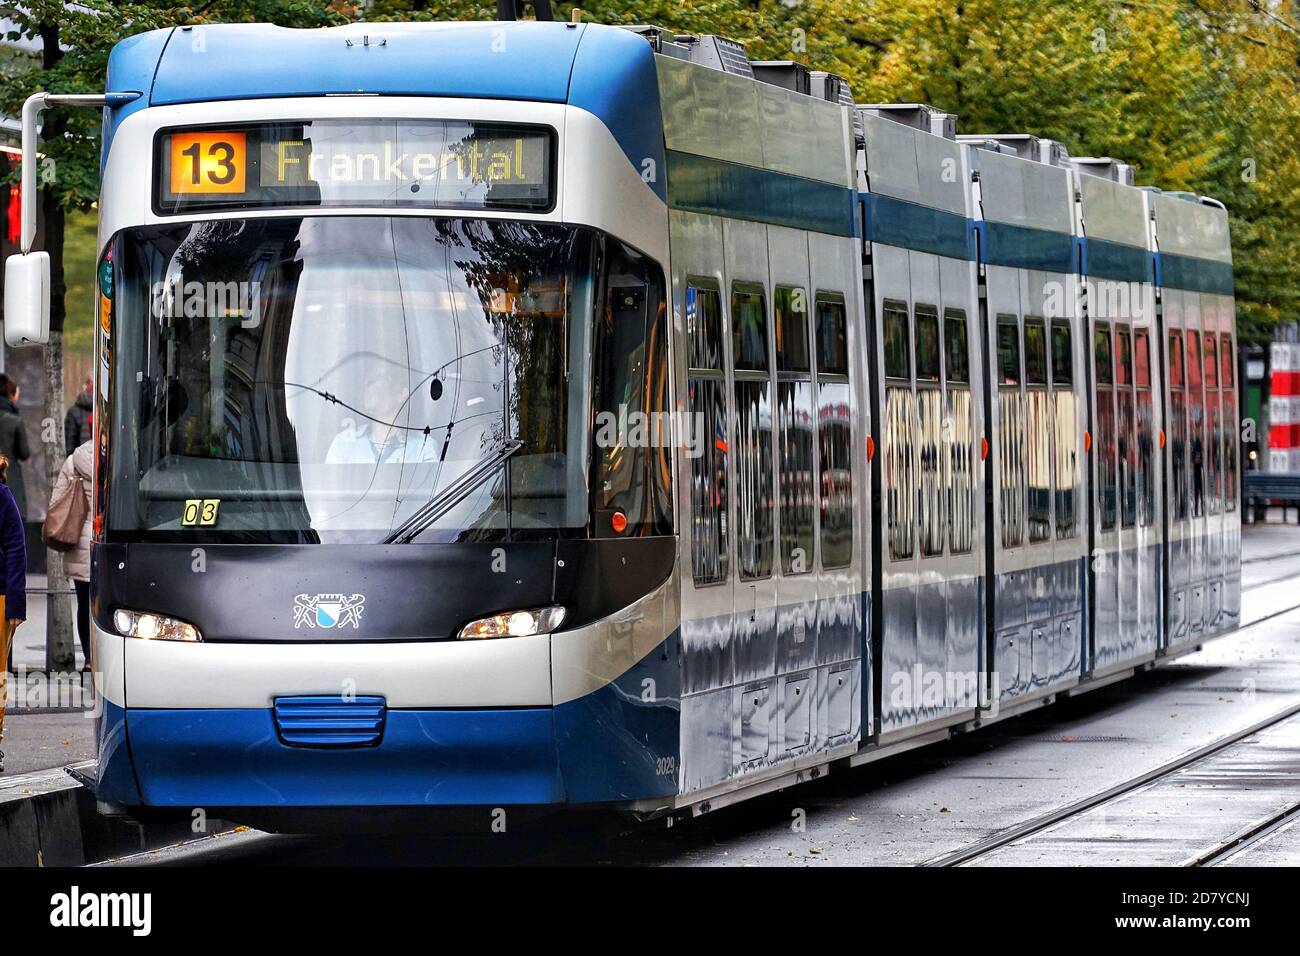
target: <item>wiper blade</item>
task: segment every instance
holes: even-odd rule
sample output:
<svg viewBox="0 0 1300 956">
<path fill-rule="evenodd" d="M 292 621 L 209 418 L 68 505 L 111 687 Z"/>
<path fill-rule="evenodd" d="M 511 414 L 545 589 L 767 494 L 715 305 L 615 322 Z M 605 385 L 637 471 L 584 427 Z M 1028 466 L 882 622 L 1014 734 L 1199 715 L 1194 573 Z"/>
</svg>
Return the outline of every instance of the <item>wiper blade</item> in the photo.
<svg viewBox="0 0 1300 956">
<path fill-rule="evenodd" d="M 385 544 L 399 543 L 408 544 L 462 501 L 523 447 L 522 441 L 511 439 L 500 443 L 487 455 L 444 489 L 438 492 L 384 539 Z"/>
</svg>

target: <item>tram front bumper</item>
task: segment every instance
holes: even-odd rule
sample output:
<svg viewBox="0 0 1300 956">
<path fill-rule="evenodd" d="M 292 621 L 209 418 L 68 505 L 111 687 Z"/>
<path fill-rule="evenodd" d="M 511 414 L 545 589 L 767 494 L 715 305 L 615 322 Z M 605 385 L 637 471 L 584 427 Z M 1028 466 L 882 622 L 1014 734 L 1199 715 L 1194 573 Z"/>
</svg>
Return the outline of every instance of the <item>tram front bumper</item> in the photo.
<svg viewBox="0 0 1300 956">
<path fill-rule="evenodd" d="M 380 739 L 366 746 L 298 746 L 284 743 L 273 709 L 165 709 L 121 708 L 106 702 L 102 718 L 100 763 L 98 797 L 106 802 L 128 806 L 169 807 L 389 807 L 559 804 L 565 799 L 557 751 L 551 708 L 387 710 Z"/>
</svg>

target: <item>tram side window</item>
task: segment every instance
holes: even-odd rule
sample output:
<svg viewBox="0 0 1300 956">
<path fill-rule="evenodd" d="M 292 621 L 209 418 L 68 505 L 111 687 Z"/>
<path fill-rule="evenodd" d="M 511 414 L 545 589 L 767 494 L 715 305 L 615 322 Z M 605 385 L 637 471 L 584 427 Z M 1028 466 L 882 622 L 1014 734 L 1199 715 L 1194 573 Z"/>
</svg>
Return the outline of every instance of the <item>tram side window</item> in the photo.
<svg viewBox="0 0 1300 956">
<path fill-rule="evenodd" d="M 1210 331 L 1203 336 L 1204 360 L 1205 411 L 1208 449 L 1206 454 L 1207 476 L 1207 509 L 1210 514 L 1220 513 L 1223 496 L 1222 463 L 1223 420 L 1218 383 L 1218 368 L 1217 337 Z"/>
<path fill-rule="evenodd" d="M 941 342 L 938 311 L 933 305 L 917 304 L 914 309 L 915 336 L 917 441 L 919 454 L 918 519 L 922 555 L 928 556 L 943 555 L 946 536 L 944 468 L 943 451 L 946 445 L 941 380 Z"/>
<path fill-rule="evenodd" d="M 1137 495 L 1137 524 L 1144 527 L 1152 525 L 1155 519 L 1154 410 L 1151 376 L 1151 357 L 1148 331 L 1136 330 L 1134 334 L 1135 381 L 1136 393 Z"/>
<path fill-rule="evenodd" d="M 999 415 L 998 455 L 996 468 L 999 480 L 1002 547 L 1007 548 L 1024 545 L 1026 520 L 1025 469 L 1026 424 L 1024 395 L 1021 390 L 1021 349 L 1019 320 L 1015 315 L 1001 314 L 997 316 L 996 335 Z"/>
<path fill-rule="evenodd" d="M 623 537 L 672 534 L 671 471 L 672 440 L 668 432 L 668 411 L 671 406 L 664 285 L 658 268 L 649 260 L 619 243 L 610 253 L 606 300 L 596 328 L 593 345 L 593 397 L 595 416 L 592 493 L 594 534 L 599 537 Z"/>
<path fill-rule="evenodd" d="M 778 371 L 785 372 L 810 373 L 810 362 L 809 327 L 806 289 L 791 287 L 777 287 L 774 291 L 775 328 Z"/>
<path fill-rule="evenodd" d="M 767 372 L 769 368 L 765 297 L 761 287 L 739 283 L 733 286 L 732 299 L 732 325 L 734 366 L 736 370 Z"/>
<path fill-rule="evenodd" d="M 725 581 L 728 573 L 728 508 L 727 463 L 728 441 L 725 375 L 723 371 L 721 311 L 720 295 L 716 289 L 691 285 L 685 291 L 686 323 L 691 342 L 689 361 L 688 386 L 690 443 L 696 453 L 691 456 L 691 524 L 692 568 L 695 584 L 701 586 Z"/>
<path fill-rule="evenodd" d="M 1224 333 L 1220 339 L 1220 381 L 1222 390 L 1224 451 L 1223 469 L 1225 489 L 1225 509 L 1230 512 L 1236 510 L 1238 494 L 1239 443 L 1240 423 L 1237 416 L 1237 398 L 1235 388 L 1235 356 L 1231 335 Z"/>
<path fill-rule="evenodd" d="M 815 301 L 817 321 L 817 427 L 819 456 L 820 548 L 822 567 L 828 569 L 847 567 L 852 563 L 854 503 L 852 475 L 852 451 L 851 384 L 847 342 L 847 323 L 845 301 L 838 293 L 818 292 Z"/>
<path fill-rule="evenodd" d="M 736 282 L 733 286 L 731 301 L 735 355 L 735 467 L 737 502 L 737 556 L 739 577 L 750 580 L 766 578 L 771 575 L 774 549 L 773 422 L 765 295 L 760 285 Z"/>
<path fill-rule="evenodd" d="M 1187 518 L 1189 502 L 1187 462 L 1187 410 L 1182 336 L 1179 331 L 1171 331 L 1168 336 L 1170 405 L 1169 430 L 1170 491 L 1175 519 Z"/>
<path fill-rule="evenodd" d="M 1032 543 L 1051 540 L 1052 498 L 1052 465 L 1050 451 L 1051 421 L 1048 384 L 1048 363 L 1046 327 L 1043 318 L 1029 316 L 1024 321 L 1026 404 L 1025 455 L 1026 464 L 1029 538 Z"/>
<path fill-rule="evenodd" d="M 774 291 L 774 310 L 777 360 L 778 474 L 780 500 L 779 537 L 783 573 L 789 575 L 812 572 L 815 562 L 815 522 L 814 515 L 815 485 L 814 434 L 815 422 L 811 373 L 807 294 L 803 288 L 777 287 Z"/>
<path fill-rule="evenodd" d="M 1186 333 L 1184 362 L 1187 378 L 1188 410 L 1188 422 L 1187 437 L 1190 503 L 1190 515 L 1196 519 L 1205 515 L 1205 465 L 1204 444 L 1205 440 L 1204 395 L 1202 384 L 1201 346 L 1199 333 L 1189 329 Z"/>
<path fill-rule="evenodd" d="M 1057 320 L 1052 323 L 1050 340 L 1055 472 L 1055 492 L 1054 496 L 1056 531 L 1057 539 L 1073 538 L 1079 533 L 1077 525 L 1079 474 L 1077 426 L 1078 404 L 1074 389 L 1072 336 L 1069 320 Z"/>
<path fill-rule="evenodd" d="M 897 300 L 885 300 L 883 306 L 885 389 L 882 429 L 882 471 L 885 488 L 886 531 L 891 560 L 902 560 L 914 557 L 917 494 L 913 443 L 916 439 L 911 374 L 911 341 L 907 303 Z"/>
<path fill-rule="evenodd" d="M 1115 330 L 1115 389 L 1117 424 L 1115 435 L 1119 473 L 1121 527 L 1132 527 L 1136 524 L 1137 444 L 1135 437 L 1135 423 L 1132 352 L 1132 331 L 1127 325 L 1116 325 Z"/>
<path fill-rule="evenodd" d="M 966 314 L 964 310 L 949 308 L 944 312 L 944 348 L 947 414 L 952 424 L 952 432 L 948 443 L 947 520 L 949 549 L 952 554 L 970 553 L 973 545 L 974 503 L 974 442 L 973 409 L 970 388 L 970 363 Z"/>
<path fill-rule="evenodd" d="M 1097 433 L 1096 439 L 1100 492 L 1099 501 L 1102 529 L 1107 530 L 1115 528 L 1117 519 L 1118 479 L 1118 464 L 1116 460 L 1114 378 L 1110 329 L 1105 323 L 1098 323 L 1093 335 L 1096 391 L 1095 398 Z"/>
<path fill-rule="evenodd" d="M 723 367 L 721 313 L 720 297 L 716 289 L 688 285 L 685 292 L 685 313 L 689 346 L 688 366 L 693 369 L 721 371 Z"/>
</svg>

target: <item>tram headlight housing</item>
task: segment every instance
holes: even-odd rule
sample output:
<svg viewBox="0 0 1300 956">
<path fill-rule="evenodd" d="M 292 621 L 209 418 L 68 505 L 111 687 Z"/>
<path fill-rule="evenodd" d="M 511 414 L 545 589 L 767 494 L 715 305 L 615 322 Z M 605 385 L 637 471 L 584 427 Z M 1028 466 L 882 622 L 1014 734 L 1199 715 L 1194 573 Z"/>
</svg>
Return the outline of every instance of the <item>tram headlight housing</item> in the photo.
<svg viewBox="0 0 1300 956">
<path fill-rule="evenodd" d="M 155 613 L 125 609 L 117 609 L 113 615 L 113 621 L 118 632 L 124 636 L 150 640 L 160 640 L 186 642 L 202 642 L 201 634 L 194 625 L 184 621 Z"/>
<path fill-rule="evenodd" d="M 565 609 L 559 605 L 541 608 L 504 612 L 476 620 L 464 626 L 456 637 L 460 640 L 475 640 L 508 637 L 532 636 L 551 632 L 559 628 L 565 619 Z"/>
</svg>

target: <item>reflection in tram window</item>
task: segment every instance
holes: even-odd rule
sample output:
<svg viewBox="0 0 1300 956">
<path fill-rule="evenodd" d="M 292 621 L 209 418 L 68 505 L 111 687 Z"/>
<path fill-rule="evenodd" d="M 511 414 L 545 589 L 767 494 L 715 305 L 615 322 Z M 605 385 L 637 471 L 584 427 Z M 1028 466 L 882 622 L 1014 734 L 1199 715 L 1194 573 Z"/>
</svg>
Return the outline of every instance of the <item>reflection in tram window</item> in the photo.
<svg viewBox="0 0 1300 956">
<path fill-rule="evenodd" d="M 1098 503 L 1101 514 L 1101 527 L 1105 530 L 1114 529 L 1117 520 L 1118 466 L 1116 459 L 1114 384 L 1110 330 L 1106 324 L 1098 323 L 1093 335 L 1096 389 L 1095 400 L 1097 432 L 1096 439 L 1100 492 Z"/>
<path fill-rule="evenodd" d="M 704 432 L 698 438 L 700 454 L 691 461 L 692 537 L 693 573 L 697 586 L 726 580 L 728 564 L 727 420 L 724 383 L 721 378 L 692 377 L 688 380 L 692 419 Z"/>
<path fill-rule="evenodd" d="M 918 382 L 938 382 L 940 378 L 940 350 L 938 313 L 934 306 L 917 304 L 914 311 L 916 334 L 916 378 Z"/>
<path fill-rule="evenodd" d="M 1188 413 L 1188 432 L 1187 436 L 1190 489 L 1190 513 L 1192 517 L 1202 517 L 1205 513 L 1204 394 L 1202 389 L 1200 336 L 1196 331 L 1188 330 L 1186 337 L 1185 367 L 1187 375 Z"/>
<path fill-rule="evenodd" d="M 732 297 L 732 323 L 734 368 L 738 370 L 768 371 L 769 366 L 768 359 L 767 322 L 765 300 L 761 287 L 738 283 L 733 286 Z"/>
<path fill-rule="evenodd" d="M 727 413 L 721 349 L 722 338 L 720 297 L 716 289 L 692 287 L 687 288 L 685 296 L 686 320 L 691 343 L 688 388 L 691 428 L 700 430 L 700 434 L 690 436 L 697 444 L 700 453 L 691 459 L 692 547 L 692 567 L 695 584 L 699 586 L 725 581 L 728 571 L 728 562 Z"/>
<path fill-rule="evenodd" d="M 964 309 L 947 308 L 945 312 L 944 344 L 946 373 L 946 381 L 950 384 L 970 384 L 967 321 Z"/>
<path fill-rule="evenodd" d="M 806 291 L 801 288 L 777 287 L 774 291 L 775 328 L 778 370 L 782 372 L 799 372 L 806 373 L 810 371 L 807 301 Z"/>
<path fill-rule="evenodd" d="M 909 386 L 887 385 L 885 393 L 883 456 L 882 465 L 885 488 L 886 519 L 890 556 L 894 560 L 910 558 L 914 555 L 913 532 L 915 517 L 916 488 L 913 463 L 912 393 Z"/>
<path fill-rule="evenodd" d="M 780 529 L 782 568 L 787 575 L 812 571 L 814 548 L 814 508 L 813 396 L 811 381 L 780 381 L 778 385 L 778 413 L 780 434 L 779 453 L 779 475 L 781 500 Z"/>
<path fill-rule="evenodd" d="M 1229 513 L 1237 509 L 1238 490 L 1239 444 L 1240 423 L 1237 416 L 1234 367 L 1235 359 L 1231 335 L 1226 333 L 1221 336 L 1220 363 L 1221 373 L 1220 377 L 1222 405 L 1224 458 L 1223 463 L 1225 507 Z"/>
<path fill-rule="evenodd" d="M 596 322 L 592 356 L 593 372 L 592 389 L 595 412 L 615 421 L 644 419 L 646 432 L 639 441 L 633 433 L 611 439 L 607 429 L 597 429 L 593 440 L 592 483 L 593 535 L 601 538 L 672 534 L 671 441 L 665 422 L 672 403 L 669 395 L 666 310 L 656 268 L 648 260 L 624 246 L 608 250 L 609 262 L 605 305 Z M 626 516 L 626 525 L 617 529 L 611 526 L 610 517 L 618 512 Z"/>
<path fill-rule="evenodd" d="M 1051 328 L 1051 382 L 1052 386 L 1055 480 L 1055 509 L 1056 535 L 1058 539 L 1068 539 L 1076 536 L 1078 532 L 1077 522 L 1079 473 L 1077 424 L 1077 402 L 1073 387 L 1073 359 L 1071 330 L 1068 320 L 1053 321 Z"/>
<path fill-rule="evenodd" d="M 1221 510 L 1223 491 L 1221 453 L 1223 423 L 1218 388 L 1218 374 L 1217 340 L 1215 334 L 1207 332 L 1204 336 L 1204 369 L 1206 437 L 1208 445 L 1206 456 L 1207 476 L 1207 510 L 1209 514 L 1218 514 Z"/>
<path fill-rule="evenodd" d="M 997 353 L 999 377 L 999 385 L 1017 385 L 1020 381 L 1020 366 L 1019 333 L 1016 317 L 1012 315 L 999 315 L 997 327 Z"/>
<path fill-rule="evenodd" d="M 940 385 L 940 354 L 941 348 L 938 311 L 934 306 L 917 304 L 914 311 L 916 341 L 915 354 L 917 388 L 916 395 L 919 495 L 918 517 L 922 555 L 927 556 L 943 554 L 946 534 L 945 515 L 943 394 Z"/>
<path fill-rule="evenodd" d="M 999 443 L 997 461 L 1002 546 L 1006 549 L 1024 544 L 1026 519 L 1025 472 L 1024 452 L 1025 436 L 1024 397 L 1020 388 L 1020 334 L 1018 321 L 1015 315 L 1002 314 L 997 317 L 997 348 L 999 387 Z"/>
<path fill-rule="evenodd" d="M 1137 446 L 1137 525 L 1144 527 L 1152 525 L 1155 519 L 1154 422 L 1154 409 L 1151 385 L 1151 370 L 1149 336 L 1145 330 L 1135 330 L 1136 433 L 1135 438 Z"/>
<path fill-rule="evenodd" d="M 770 381 L 736 380 L 735 385 L 736 415 L 735 453 L 736 463 L 738 573 L 742 579 L 759 579 L 769 577 L 772 568 L 773 534 L 772 411 L 770 401 Z"/>
<path fill-rule="evenodd" d="M 973 545 L 974 497 L 974 439 L 973 412 L 969 384 L 969 357 L 966 313 L 962 310 L 949 308 L 944 312 L 944 355 L 946 375 L 947 414 L 951 424 L 948 446 L 947 509 L 948 545 L 951 554 L 969 553 Z"/>
<path fill-rule="evenodd" d="M 1116 345 L 1115 392 L 1118 425 L 1115 437 L 1118 461 L 1121 508 L 1121 526 L 1126 528 L 1133 527 L 1136 522 L 1136 495 L 1137 443 L 1135 439 L 1135 423 L 1132 352 L 1132 333 L 1128 326 L 1117 324 L 1115 332 Z"/>
<path fill-rule="evenodd" d="M 1170 390 L 1169 441 L 1169 455 L 1171 466 L 1170 490 L 1174 516 L 1179 519 L 1186 518 L 1188 514 L 1189 497 L 1187 463 L 1187 410 L 1182 334 L 1178 331 L 1170 331 L 1169 336 L 1169 384 Z"/>
<path fill-rule="evenodd" d="M 914 556 L 917 491 L 913 442 L 916 435 L 913 396 L 910 380 L 911 364 L 907 306 L 901 302 L 886 299 L 883 310 L 885 367 L 886 379 L 902 380 L 898 384 L 886 383 L 882 435 L 882 467 L 885 497 L 886 531 L 891 559 L 898 560 Z"/>
<path fill-rule="evenodd" d="M 851 389 L 848 364 L 846 311 L 843 297 L 833 293 L 818 293 L 816 303 L 818 333 L 817 346 L 818 445 L 820 472 L 820 546 L 822 567 L 828 569 L 847 567 L 852 563 L 854 505 L 852 475 Z"/>
<path fill-rule="evenodd" d="M 884 346 L 884 369 L 886 378 L 911 379 L 910 343 L 907 307 L 905 303 L 892 300 L 885 300 L 883 306 Z"/>
<path fill-rule="evenodd" d="M 777 287 L 774 294 L 775 331 L 777 339 L 778 384 L 777 405 L 779 434 L 778 455 L 778 477 L 781 508 L 779 537 L 783 572 L 788 575 L 811 572 L 814 566 L 815 533 L 814 502 L 817 496 L 815 484 L 813 392 L 811 378 L 810 350 L 806 291 L 801 288 Z"/>
<path fill-rule="evenodd" d="M 846 311 L 843 299 L 828 293 L 818 293 L 816 301 L 817 347 L 817 367 L 819 374 L 824 373 L 847 376 L 849 372 Z"/>
<path fill-rule="evenodd" d="M 722 346 L 721 316 L 720 298 L 716 289 L 700 288 L 688 285 L 685 295 L 685 308 L 688 340 L 690 345 L 688 361 L 691 368 L 696 369 L 720 371 L 723 367 L 721 350 Z"/>
<path fill-rule="evenodd" d="M 1029 540 L 1033 542 L 1050 540 L 1052 508 L 1051 449 L 1051 413 L 1047 383 L 1047 346 L 1044 319 L 1037 317 L 1026 317 L 1024 327 L 1026 402 L 1025 454 L 1027 479 L 1028 517 Z"/>
</svg>

